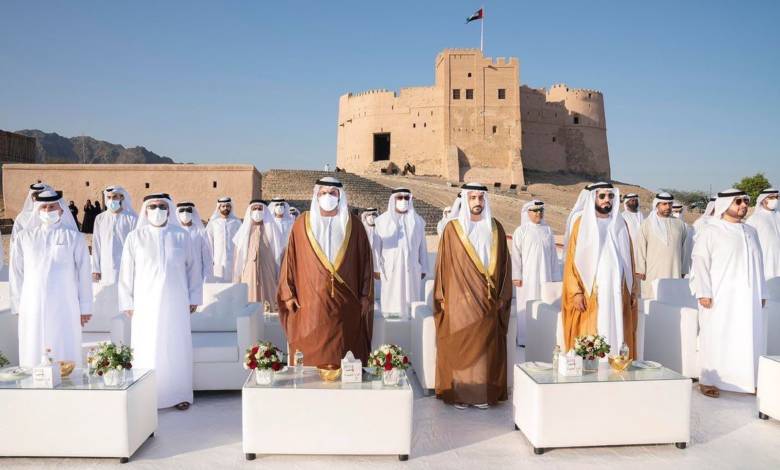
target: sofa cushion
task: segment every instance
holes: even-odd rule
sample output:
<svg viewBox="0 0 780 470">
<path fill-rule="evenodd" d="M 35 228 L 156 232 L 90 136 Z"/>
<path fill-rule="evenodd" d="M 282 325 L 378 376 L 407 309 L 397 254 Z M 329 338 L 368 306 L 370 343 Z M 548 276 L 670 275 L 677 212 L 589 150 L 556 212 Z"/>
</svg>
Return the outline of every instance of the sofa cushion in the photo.
<svg viewBox="0 0 780 470">
<path fill-rule="evenodd" d="M 103 333 L 108 333 L 111 329 L 111 319 L 119 313 L 118 300 L 118 288 L 117 284 L 106 285 L 101 283 L 92 283 L 93 297 L 92 317 L 88 323 L 82 328 L 82 332 Z"/>
<path fill-rule="evenodd" d="M 193 362 L 197 363 L 206 362 L 239 362 L 239 349 L 237 345 L 237 334 L 229 332 L 202 332 L 200 333 L 192 332 L 193 354 Z"/>
<path fill-rule="evenodd" d="M 195 314 L 191 315 L 191 328 L 193 332 L 236 332 L 236 317 L 248 304 L 248 293 L 246 284 L 218 283 L 205 283 L 203 287 L 203 303 Z"/>
</svg>

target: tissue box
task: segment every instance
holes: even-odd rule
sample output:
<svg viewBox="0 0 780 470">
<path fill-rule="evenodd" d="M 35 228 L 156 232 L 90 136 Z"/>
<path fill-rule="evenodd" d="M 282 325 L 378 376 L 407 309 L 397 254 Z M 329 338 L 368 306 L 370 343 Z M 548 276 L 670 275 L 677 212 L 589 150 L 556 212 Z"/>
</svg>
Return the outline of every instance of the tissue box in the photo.
<svg viewBox="0 0 780 470">
<path fill-rule="evenodd" d="M 32 368 L 32 377 L 33 381 L 36 386 L 52 388 L 58 386 L 61 382 L 60 369 L 58 364 L 53 365 L 41 366 Z"/>
<path fill-rule="evenodd" d="M 362 361 L 355 358 L 351 351 L 341 360 L 341 375 L 342 383 L 362 383 Z"/>
<path fill-rule="evenodd" d="M 583 359 L 579 356 L 571 354 L 572 355 L 563 355 L 559 357 L 558 364 L 558 374 L 564 376 L 582 376 L 583 370 Z"/>
</svg>

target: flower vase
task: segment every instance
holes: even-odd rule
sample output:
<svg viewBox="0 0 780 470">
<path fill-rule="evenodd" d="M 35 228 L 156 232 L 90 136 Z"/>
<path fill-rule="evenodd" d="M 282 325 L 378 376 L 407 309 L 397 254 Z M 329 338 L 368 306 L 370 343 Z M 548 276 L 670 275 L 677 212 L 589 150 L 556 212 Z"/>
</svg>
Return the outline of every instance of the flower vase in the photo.
<svg viewBox="0 0 780 470">
<path fill-rule="evenodd" d="M 384 386 L 398 386 L 400 382 L 401 374 L 399 369 L 394 368 L 389 370 L 384 370 L 382 374 L 382 382 Z"/>
<path fill-rule="evenodd" d="M 124 371 L 122 370 L 111 369 L 103 373 L 102 377 L 105 385 L 111 387 L 118 386 L 122 384 L 124 376 Z"/>
<path fill-rule="evenodd" d="M 273 381 L 273 374 L 274 374 L 273 370 L 269 368 L 270 369 L 255 369 L 255 381 L 257 385 L 270 385 Z"/>
<path fill-rule="evenodd" d="M 585 371 L 594 372 L 598 370 L 598 359 L 583 359 L 583 370 Z"/>
</svg>

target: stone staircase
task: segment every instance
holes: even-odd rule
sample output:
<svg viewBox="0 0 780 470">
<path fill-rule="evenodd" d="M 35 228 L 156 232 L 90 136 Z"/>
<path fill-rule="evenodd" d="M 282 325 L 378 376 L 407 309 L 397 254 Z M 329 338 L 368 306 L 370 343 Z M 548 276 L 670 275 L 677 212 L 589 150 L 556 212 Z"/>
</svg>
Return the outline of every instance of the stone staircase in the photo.
<svg viewBox="0 0 780 470">
<path fill-rule="evenodd" d="M 295 207 L 302 211 L 309 210 L 310 206 L 313 186 L 318 179 L 327 176 L 335 177 L 343 183 L 349 199 L 349 205 L 354 209 L 362 210 L 369 207 L 376 207 L 382 212 L 386 211 L 392 187 L 371 180 L 351 173 L 304 170 L 272 169 L 262 173 L 262 192 L 263 198 L 269 200 L 273 197 L 284 197 L 290 205 Z M 415 199 L 415 211 L 426 221 L 426 234 L 436 234 L 436 225 L 441 216 L 441 209 L 421 199 Z"/>
</svg>

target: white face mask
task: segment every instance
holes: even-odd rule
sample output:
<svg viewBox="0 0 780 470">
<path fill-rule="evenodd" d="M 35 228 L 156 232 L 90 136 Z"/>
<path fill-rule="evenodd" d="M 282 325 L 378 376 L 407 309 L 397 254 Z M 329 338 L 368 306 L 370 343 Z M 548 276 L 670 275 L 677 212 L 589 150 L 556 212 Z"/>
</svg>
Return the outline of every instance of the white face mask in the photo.
<svg viewBox="0 0 780 470">
<path fill-rule="evenodd" d="M 192 214 L 188 212 L 182 211 L 184 212 L 178 212 L 178 217 L 181 222 L 181 223 L 186 225 L 190 223 L 192 220 Z"/>
<path fill-rule="evenodd" d="M 275 215 L 280 216 L 282 216 L 284 213 L 284 206 L 282 205 L 278 205 L 274 207 L 274 211 Z"/>
<path fill-rule="evenodd" d="M 778 199 L 774 199 L 770 200 L 767 200 L 767 207 L 771 210 L 773 211 L 776 210 L 778 202 Z"/>
<path fill-rule="evenodd" d="M 681 213 L 677 212 L 672 211 L 674 212 L 672 212 L 672 217 L 680 219 L 679 218 L 681 217 Z"/>
<path fill-rule="evenodd" d="M 250 213 L 250 217 L 254 222 L 258 223 L 262 221 L 263 219 L 263 211 L 261 210 L 252 210 Z"/>
<path fill-rule="evenodd" d="M 158 227 L 162 226 L 166 223 L 168 216 L 168 211 L 164 209 L 155 209 L 153 210 L 148 210 L 147 215 L 149 222 L 154 226 Z"/>
<path fill-rule="evenodd" d="M 47 225 L 51 225 L 59 222 L 60 218 L 60 213 L 57 211 L 39 211 L 39 217 L 42 222 Z"/>
<path fill-rule="evenodd" d="M 374 215 L 369 215 L 366 217 L 366 221 L 368 225 L 373 226 L 375 222 L 375 218 Z"/>
<path fill-rule="evenodd" d="M 121 201 L 117 200 L 110 199 L 106 199 L 105 204 L 109 211 L 113 212 L 117 212 L 121 207 Z"/>
<path fill-rule="evenodd" d="M 325 211 L 333 211 L 338 205 L 339 199 L 331 194 L 325 194 L 318 197 L 318 203 L 321 209 Z"/>
<path fill-rule="evenodd" d="M 396 199 L 395 206 L 397 210 L 401 212 L 405 212 L 408 210 L 409 206 L 409 201 L 407 200 Z"/>
</svg>

